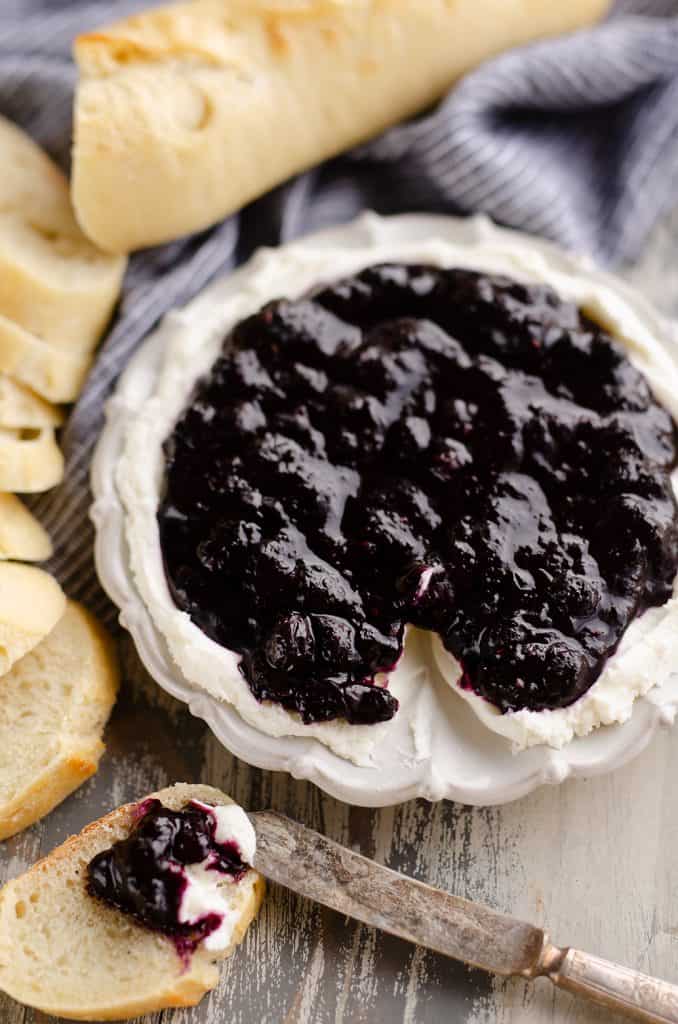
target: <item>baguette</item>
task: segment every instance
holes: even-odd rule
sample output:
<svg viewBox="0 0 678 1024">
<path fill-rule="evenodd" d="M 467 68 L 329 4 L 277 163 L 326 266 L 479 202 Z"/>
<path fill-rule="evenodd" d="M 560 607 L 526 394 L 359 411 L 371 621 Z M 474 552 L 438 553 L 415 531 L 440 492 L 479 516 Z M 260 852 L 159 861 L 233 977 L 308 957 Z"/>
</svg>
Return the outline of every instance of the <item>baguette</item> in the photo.
<svg viewBox="0 0 678 1024">
<path fill-rule="evenodd" d="M 7 120 L 0 118 L 0 160 L 3 170 L 0 179 L 0 314 L 37 338 L 81 356 L 92 351 L 108 321 L 120 289 L 125 261 L 100 252 L 82 233 L 73 214 L 67 181 L 60 171 L 31 139 Z"/>
<path fill-rule="evenodd" d="M 36 393 L 6 374 L 0 373 L 0 427 L 15 429 L 32 429 L 55 428 L 61 426 L 64 418 L 60 409 L 42 398 Z"/>
<path fill-rule="evenodd" d="M 17 430 L 0 427 L 0 491 L 17 491 L 23 493 L 36 493 L 45 491 L 62 481 L 64 470 L 64 457 L 56 441 L 54 428 Z"/>
<path fill-rule="evenodd" d="M 93 617 L 80 605 L 70 601 L 61 619 L 43 641 L 21 659 L 0 681 L 0 840 L 13 835 L 43 817 L 95 772 L 104 747 L 101 736 L 115 701 L 118 685 L 118 670 L 112 641 Z"/>
<path fill-rule="evenodd" d="M 0 562 L 0 677 L 8 672 L 15 663 L 40 643 L 53 629 L 65 611 L 66 599 L 57 581 L 47 573 L 35 567 L 9 562 Z M 0 678 L 0 694 L 2 691 L 2 679 Z"/>
<path fill-rule="evenodd" d="M 85 353 L 72 352 L 56 347 L 32 334 L 0 313 L 0 372 L 11 375 L 43 397 L 53 402 L 71 402 L 78 397 L 92 363 L 91 356 Z"/>
<path fill-rule="evenodd" d="M 86 865 L 98 853 L 130 834 L 137 804 L 123 806 L 71 838 L 19 878 L 8 883 L 0 893 L 0 988 L 18 1001 L 55 1015 L 78 1020 L 121 1020 L 164 1008 L 195 1005 L 217 982 L 216 954 L 200 946 L 185 964 L 167 938 L 137 924 L 132 918 L 90 896 L 86 890 Z M 225 881 L 221 889 L 239 915 L 232 945 L 218 957 L 227 957 L 242 940 L 261 903 L 264 890 L 263 878 L 251 869 L 236 886 Z M 219 805 L 233 802 L 220 791 L 204 786 L 177 785 L 153 795 L 171 808 L 179 809 L 192 799 Z"/>
<path fill-rule="evenodd" d="M 288 177 L 374 135 L 433 103 L 462 75 L 484 59 L 508 47 L 574 29 L 595 21 L 610 7 L 610 0 L 571 0 L 567 3 L 545 3 L 539 0 L 317 0 L 195 0 L 151 10 L 76 39 L 75 56 L 80 74 L 75 106 L 72 196 L 81 227 L 104 250 L 120 253 L 169 240 L 212 224 Z"/>
<path fill-rule="evenodd" d="M 0 560 L 12 559 L 22 561 L 43 561 L 52 555 L 52 545 L 48 534 L 37 520 L 14 494 L 0 492 Z"/>
</svg>

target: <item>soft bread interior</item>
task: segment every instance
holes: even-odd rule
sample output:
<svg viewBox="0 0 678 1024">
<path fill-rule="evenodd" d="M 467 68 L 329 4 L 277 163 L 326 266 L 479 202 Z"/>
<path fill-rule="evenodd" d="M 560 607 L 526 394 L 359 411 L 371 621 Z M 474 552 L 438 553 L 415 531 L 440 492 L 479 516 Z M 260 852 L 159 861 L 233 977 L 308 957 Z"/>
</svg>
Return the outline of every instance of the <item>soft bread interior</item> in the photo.
<svg viewBox="0 0 678 1024">
<path fill-rule="evenodd" d="M 5 374 L 0 373 L 0 427 L 16 429 L 32 428 L 38 429 L 62 426 L 64 418 L 63 411 L 44 399 L 25 385 Z"/>
<path fill-rule="evenodd" d="M 117 297 L 125 265 L 125 260 L 102 253 L 82 234 L 72 211 L 67 180 L 42 150 L 22 130 L 0 117 L 0 155 L 3 171 L 0 177 L 0 313 L 40 339 L 56 345 L 61 345 L 76 353 L 86 353 L 93 348 L 106 325 Z"/>
<path fill-rule="evenodd" d="M 57 347 L 41 339 L 2 314 L 0 305 L 0 372 L 10 375 L 45 398 L 53 402 L 71 402 L 78 397 L 92 362 L 90 355 Z M 0 279 L 2 274 L 0 266 Z"/>
<path fill-rule="evenodd" d="M 19 430 L 0 427 L 0 491 L 15 491 L 23 493 L 35 493 L 47 490 L 59 483 L 63 479 L 64 465 L 63 455 L 56 441 L 54 428 L 35 429 L 31 428 Z"/>
<path fill-rule="evenodd" d="M 87 866 L 92 857 L 130 833 L 135 805 L 131 803 L 92 824 L 0 891 L 0 988 L 19 1001 L 47 1012 L 71 1019 L 108 1020 L 125 1019 L 166 1007 L 194 1005 L 219 979 L 213 955 L 199 948 L 185 965 L 170 940 L 137 924 L 132 918 L 89 896 L 85 888 Z M 240 916 L 232 947 L 219 956 L 228 956 L 243 937 L 263 898 L 263 879 L 251 870 L 237 886 L 224 880 L 223 890 Z M 181 784 L 154 794 L 167 806 L 178 809 L 194 798 L 215 804 L 231 803 L 229 798 L 214 788 Z"/>
<path fill-rule="evenodd" d="M 14 494 L 0 492 L 0 559 L 15 559 L 21 561 L 43 561 L 52 555 L 52 545 L 49 536 L 40 523 Z"/>
<path fill-rule="evenodd" d="M 10 669 L 12 665 L 40 643 L 53 629 L 65 611 L 66 599 L 57 581 L 47 573 L 36 567 L 9 562 L 0 562 L 0 696 L 2 692 L 2 675 Z"/>
<path fill-rule="evenodd" d="M 80 605 L 69 601 L 63 616 L 45 639 L 21 659 L 0 680 L 0 839 L 5 839 L 31 824 L 47 813 L 96 771 L 103 750 L 102 733 L 115 701 L 118 685 L 118 669 L 112 642 L 97 621 Z"/>
</svg>

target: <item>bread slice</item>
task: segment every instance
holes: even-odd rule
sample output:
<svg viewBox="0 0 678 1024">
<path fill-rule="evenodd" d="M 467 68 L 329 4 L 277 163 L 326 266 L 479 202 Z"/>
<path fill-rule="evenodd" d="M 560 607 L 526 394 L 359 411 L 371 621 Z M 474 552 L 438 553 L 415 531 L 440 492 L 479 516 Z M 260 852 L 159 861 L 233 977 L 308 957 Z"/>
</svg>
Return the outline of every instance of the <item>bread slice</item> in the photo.
<svg viewBox="0 0 678 1024">
<path fill-rule="evenodd" d="M 48 534 L 37 520 L 14 494 L 0 493 L 0 559 L 13 559 L 21 561 L 43 561 L 52 555 L 52 545 Z"/>
<path fill-rule="evenodd" d="M 44 816 L 95 772 L 104 749 L 102 733 L 116 699 L 119 679 L 116 657 L 112 641 L 93 616 L 80 605 L 69 601 L 63 615 L 52 631 L 0 679 L 0 840 L 13 835 Z"/>
<path fill-rule="evenodd" d="M 59 427 L 63 423 L 64 417 L 61 409 L 42 398 L 36 393 L 7 374 L 0 373 L 0 427 L 17 429 L 30 428 L 38 429 Z"/>
<path fill-rule="evenodd" d="M 53 402 L 71 402 L 78 397 L 92 363 L 91 355 L 61 349 L 35 336 L 3 315 L 0 310 L 0 372 L 11 375 L 27 386 Z"/>
<path fill-rule="evenodd" d="M 36 567 L 10 562 L 0 562 L 0 677 L 10 670 L 13 664 L 39 644 L 53 629 L 65 611 L 66 599 L 57 581 L 47 573 Z M 0 678 L 0 704 L 2 701 L 2 678 Z"/>
<path fill-rule="evenodd" d="M 23 493 L 33 493 L 45 491 L 59 483 L 63 477 L 64 461 L 62 453 L 56 441 L 53 428 L 16 430 L 0 427 L 0 491 L 15 491 Z"/>
<path fill-rule="evenodd" d="M 53 1015 L 79 1020 L 121 1020 L 164 1008 L 195 1005 L 219 981 L 214 954 L 199 946 L 186 965 L 178 955 L 172 942 L 162 935 L 141 927 L 130 917 L 88 895 L 86 888 L 86 869 L 91 858 L 130 833 L 136 805 L 130 803 L 92 824 L 0 891 L 0 988 L 17 1000 Z M 231 955 L 257 913 L 264 894 L 264 880 L 252 869 L 236 886 L 224 880 L 223 891 L 240 916 L 232 944 L 219 958 Z M 193 798 L 219 805 L 233 801 L 212 787 L 180 784 L 154 794 L 166 805 L 178 810 Z"/>
<path fill-rule="evenodd" d="M 435 102 L 464 73 L 500 50 L 578 28 L 599 18 L 610 6 L 610 0 L 571 0 L 567 3 L 547 3 L 539 0 L 239 0 L 194 0 L 150 10 L 77 38 L 74 51 L 80 74 L 75 106 L 72 194 L 77 216 L 86 233 L 105 250 L 125 252 L 181 236 L 212 224 L 292 175 L 366 139 Z"/>
<path fill-rule="evenodd" d="M 7 120 L 0 118 L 0 293 L 0 313 L 38 338 L 77 354 L 91 352 L 105 328 L 119 293 L 126 261 L 100 252 L 83 234 L 74 217 L 66 178 L 47 156 L 28 136 Z"/>
</svg>

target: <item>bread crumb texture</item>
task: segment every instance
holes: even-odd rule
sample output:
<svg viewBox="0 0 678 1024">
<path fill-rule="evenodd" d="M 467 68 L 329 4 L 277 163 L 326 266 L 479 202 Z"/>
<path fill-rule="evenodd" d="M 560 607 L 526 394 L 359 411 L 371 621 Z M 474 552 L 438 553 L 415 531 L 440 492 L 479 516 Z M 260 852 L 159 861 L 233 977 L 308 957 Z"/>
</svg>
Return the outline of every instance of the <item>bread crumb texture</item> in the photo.
<svg viewBox="0 0 678 1024">
<path fill-rule="evenodd" d="M 0 891 L 0 988 L 19 1001 L 47 1012 L 73 1019 L 115 1020 L 129 1018 L 163 1008 L 195 1005 L 219 981 L 212 955 L 199 948 L 186 966 L 179 957 L 171 940 L 138 925 L 132 918 L 89 896 L 86 890 L 87 864 L 95 855 L 129 834 L 136 805 L 127 805 L 87 827 Z M 225 880 L 223 890 L 240 917 L 233 946 L 222 954 L 227 957 L 241 940 L 259 908 L 265 890 L 262 878 L 252 869 L 237 886 Z M 230 798 L 210 787 L 179 785 L 155 794 L 167 806 L 180 808 L 193 798 L 214 803 L 228 803 Z"/>
</svg>

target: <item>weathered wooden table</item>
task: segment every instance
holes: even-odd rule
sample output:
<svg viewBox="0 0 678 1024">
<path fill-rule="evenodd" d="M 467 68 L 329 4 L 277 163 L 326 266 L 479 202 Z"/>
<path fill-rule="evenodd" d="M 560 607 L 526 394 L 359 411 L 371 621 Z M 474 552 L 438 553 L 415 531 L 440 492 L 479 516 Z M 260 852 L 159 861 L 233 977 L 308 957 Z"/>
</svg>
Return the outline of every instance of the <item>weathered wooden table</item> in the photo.
<svg viewBox="0 0 678 1024">
<path fill-rule="evenodd" d="M 517 803 L 494 809 L 475 809 L 448 803 L 432 805 L 419 801 L 379 811 L 350 808 L 289 777 L 249 768 L 224 751 L 201 723 L 144 677 L 128 638 L 121 639 L 126 681 L 108 733 L 108 752 L 97 777 L 40 824 L 0 847 L 0 882 L 15 875 L 100 813 L 175 780 L 203 781 L 222 787 L 248 809 L 274 807 L 380 861 L 431 883 L 549 927 L 554 938 L 678 982 L 678 801 L 673 786 L 678 774 L 678 730 L 661 732 L 638 759 L 612 775 L 543 789 Z M 151 1018 L 153 1024 L 385 1024 L 439 1022 L 454 1024 L 590 1024 L 614 1018 L 554 990 L 545 981 L 532 988 L 519 981 L 503 983 L 339 917 L 272 886 L 258 921 L 235 956 L 223 966 L 220 987 L 196 1009 L 164 1012 Z M 678 316 L 678 209 L 654 233 L 640 261 L 627 275 L 666 311 Z M 48 1018 L 0 997 L 0 1024 L 47 1024 Z"/>
</svg>

